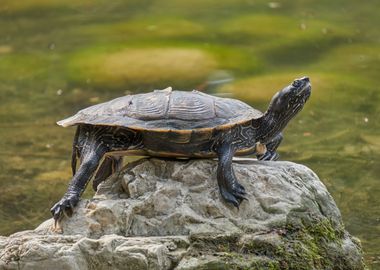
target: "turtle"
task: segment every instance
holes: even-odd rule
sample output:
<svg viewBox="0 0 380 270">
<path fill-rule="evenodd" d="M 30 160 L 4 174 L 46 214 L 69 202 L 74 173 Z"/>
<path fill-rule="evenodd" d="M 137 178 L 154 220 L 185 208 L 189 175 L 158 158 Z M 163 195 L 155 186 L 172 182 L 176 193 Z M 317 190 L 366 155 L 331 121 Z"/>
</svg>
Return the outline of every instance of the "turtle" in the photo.
<svg viewBox="0 0 380 270">
<path fill-rule="evenodd" d="M 86 108 L 66 119 L 56 122 L 62 127 L 77 126 L 73 142 L 71 164 L 73 177 L 65 194 L 50 210 L 56 222 L 65 214 L 73 211 L 89 181 L 93 178 L 93 188 L 97 191 L 98 185 L 121 167 L 123 155 L 149 156 L 161 158 L 217 158 L 216 178 L 221 197 L 228 203 L 238 208 L 246 198 L 245 188 L 238 182 L 234 173 L 232 160 L 234 156 L 255 155 L 260 160 L 277 160 L 279 156 L 276 151 L 283 138 L 282 131 L 290 120 L 301 110 L 311 94 L 311 84 L 308 76 L 297 79 L 274 95 L 266 112 L 262 112 L 237 99 L 219 97 L 196 91 L 173 91 L 170 87 L 163 90 L 157 90 L 147 93 L 128 95 Z"/>
</svg>

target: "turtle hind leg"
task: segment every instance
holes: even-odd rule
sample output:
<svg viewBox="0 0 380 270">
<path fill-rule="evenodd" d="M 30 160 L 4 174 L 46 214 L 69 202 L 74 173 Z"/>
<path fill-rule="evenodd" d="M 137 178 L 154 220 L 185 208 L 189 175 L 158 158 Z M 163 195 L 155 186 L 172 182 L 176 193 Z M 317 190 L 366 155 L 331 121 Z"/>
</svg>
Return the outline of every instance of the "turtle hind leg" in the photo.
<svg viewBox="0 0 380 270">
<path fill-rule="evenodd" d="M 103 161 L 98 170 L 93 180 L 93 187 L 94 191 L 97 191 L 98 186 L 101 182 L 105 181 L 108 177 L 120 169 L 122 165 L 123 160 L 122 157 L 116 156 L 106 156 Z"/>
<path fill-rule="evenodd" d="M 104 153 L 94 152 L 87 153 L 83 156 L 81 164 L 72 179 L 69 185 L 68 189 L 60 201 L 55 204 L 51 209 L 51 212 L 55 220 L 58 220 L 66 210 L 72 210 L 76 206 L 79 201 L 80 196 L 83 192 L 88 182 L 91 178 L 93 174 L 96 170 L 102 157 Z"/>
<path fill-rule="evenodd" d="M 77 161 L 79 157 L 80 159 L 78 148 L 78 140 L 80 131 L 80 127 L 78 126 L 76 130 L 76 132 L 73 140 L 72 153 L 71 165 L 72 171 L 72 175 L 74 176 L 76 172 L 77 166 Z"/>
<path fill-rule="evenodd" d="M 61 218 L 62 214 L 68 210 L 72 210 L 77 204 L 81 195 L 85 189 L 87 184 L 95 172 L 98 166 L 100 161 L 108 150 L 109 149 L 102 144 L 101 138 L 97 137 L 97 133 L 95 129 L 85 128 L 81 128 L 79 134 L 79 141 L 83 143 L 78 146 L 78 152 L 81 159 L 81 163 L 78 169 L 75 173 L 70 183 L 66 192 L 60 201 L 55 204 L 51 209 L 51 213 L 56 221 Z"/>
<path fill-rule="evenodd" d="M 220 192 L 222 196 L 227 202 L 232 203 L 235 207 L 239 208 L 239 206 L 243 200 L 246 200 L 246 193 L 244 188 L 237 180 L 233 170 L 232 161 L 233 156 L 235 152 L 232 145 L 229 143 L 223 143 L 217 150 L 218 159 L 217 178 Z"/>
<path fill-rule="evenodd" d="M 278 134 L 268 143 L 266 145 L 267 150 L 265 154 L 261 155 L 257 155 L 258 160 L 273 161 L 277 160 L 279 159 L 279 155 L 276 151 L 283 139 L 283 136 L 281 132 Z"/>
</svg>

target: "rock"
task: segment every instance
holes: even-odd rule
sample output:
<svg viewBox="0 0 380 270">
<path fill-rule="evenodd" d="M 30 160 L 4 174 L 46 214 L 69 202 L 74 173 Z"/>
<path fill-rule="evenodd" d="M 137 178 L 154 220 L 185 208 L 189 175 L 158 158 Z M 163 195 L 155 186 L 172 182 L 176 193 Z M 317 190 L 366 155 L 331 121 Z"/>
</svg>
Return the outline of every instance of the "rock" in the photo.
<svg viewBox="0 0 380 270">
<path fill-rule="evenodd" d="M 351 236 L 344 228 L 339 211 L 333 199 L 317 176 L 307 167 L 289 162 L 261 162 L 250 159 L 237 159 L 234 164 L 235 172 L 241 184 L 245 185 L 248 200 L 242 203 L 239 210 L 222 201 L 216 183 L 216 160 L 162 160 L 153 158 L 140 160 L 127 165 L 125 169 L 102 183 L 93 199 L 81 201 L 71 218 L 64 218 L 60 223 L 60 232 L 53 228 L 53 220 L 46 221 L 34 230 L 17 233 L 7 237 L 0 237 L 0 269 L 175 269 L 179 270 L 200 269 L 365 269 L 359 240 Z"/>
</svg>

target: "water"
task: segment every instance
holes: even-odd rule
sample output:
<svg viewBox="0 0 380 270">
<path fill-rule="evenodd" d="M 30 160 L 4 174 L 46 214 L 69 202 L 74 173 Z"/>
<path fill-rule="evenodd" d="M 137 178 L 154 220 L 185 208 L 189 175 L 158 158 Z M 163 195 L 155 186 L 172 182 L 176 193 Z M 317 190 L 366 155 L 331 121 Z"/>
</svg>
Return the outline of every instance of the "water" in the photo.
<svg viewBox="0 0 380 270">
<path fill-rule="evenodd" d="M 378 78 L 380 71 L 379 18 L 375 1 L 307 1 L 277 2 L 237 0 L 204 1 L 147 0 L 141 1 L 77 1 L 69 4 L 65 1 L 29 0 L 22 1 L 2 0 L 0 8 L 0 234 L 4 236 L 23 229 L 31 229 L 50 216 L 49 209 L 63 194 L 70 178 L 70 150 L 74 129 L 56 127 L 55 122 L 87 106 L 132 92 L 139 92 L 171 86 L 180 90 L 198 88 L 241 99 L 264 111 L 274 93 L 297 77 L 308 75 L 312 80 L 313 94 L 301 114 L 288 125 L 280 151 L 282 159 L 303 163 L 316 171 L 335 199 L 341 211 L 347 229 L 362 240 L 367 264 L 373 269 L 380 269 L 380 189 L 379 185 L 380 135 L 379 129 L 380 93 Z M 208 80 L 226 81 L 222 86 L 207 85 Z"/>
</svg>

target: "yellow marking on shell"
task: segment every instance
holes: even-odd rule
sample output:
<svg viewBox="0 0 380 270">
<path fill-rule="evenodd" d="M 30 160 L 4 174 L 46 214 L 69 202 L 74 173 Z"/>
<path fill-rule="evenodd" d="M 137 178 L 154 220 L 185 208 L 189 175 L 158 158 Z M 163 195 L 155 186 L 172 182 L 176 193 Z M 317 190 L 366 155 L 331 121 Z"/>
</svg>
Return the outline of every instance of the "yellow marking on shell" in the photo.
<svg viewBox="0 0 380 270">
<path fill-rule="evenodd" d="M 217 157 L 216 153 L 212 152 L 202 153 L 195 153 L 191 155 L 188 155 L 184 154 L 165 151 L 140 150 L 128 150 L 124 151 L 115 151 L 106 153 L 107 156 L 145 156 L 152 157 L 150 156 L 159 157 L 188 158 L 194 157 L 199 158 L 208 158 Z"/>
<path fill-rule="evenodd" d="M 191 138 L 191 134 L 193 133 L 179 133 L 175 130 L 170 130 L 166 133 L 167 135 L 167 139 L 173 142 L 174 143 L 178 143 L 182 144 L 189 143 Z"/>
<path fill-rule="evenodd" d="M 191 139 L 194 141 L 203 141 L 210 140 L 212 136 L 212 132 L 209 131 L 211 130 L 204 131 L 200 131 L 197 129 L 193 129 L 192 132 Z"/>
<path fill-rule="evenodd" d="M 259 155 L 261 155 L 265 154 L 267 150 L 266 145 L 262 144 L 259 142 L 258 141 L 255 145 L 256 153 Z"/>
<path fill-rule="evenodd" d="M 146 156 L 148 155 L 146 150 L 142 150 L 138 149 L 136 150 L 124 150 L 108 152 L 104 155 L 107 156 Z"/>
<path fill-rule="evenodd" d="M 160 132 L 164 133 L 169 132 L 173 132 L 183 134 L 190 134 L 194 131 L 202 133 L 204 132 L 206 133 L 211 131 L 215 129 L 215 130 L 222 131 L 228 130 L 238 125 L 250 124 L 248 123 L 252 120 L 242 120 L 242 121 L 230 123 L 225 124 L 212 127 L 199 128 L 189 129 L 176 129 L 154 128 L 149 128 L 138 126 L 131 125 L 125 127 L 138 131 Z M 114 124 L 106 124 L 100 123 L 95 125 L 100 126 L 115 126 L 120 127 L 120 125 Z M 81 123 L 76 123 L 73 125 L 86 124 L 90 124 L 91 126 L 91 123 L 85 122 L 85 121 Z"/>
<path fill-rule="evenodd" d="M 175 153 L 166 151 L 154 151 L 150 150 L 136 149 L 137 150 L 133 150 L 115 151 L 106 153 L 107 156 L 149 156 L 162 157 L 185 158 L 189 158 L 193 157 L 200 158 L 216 158 L 217 156 L 218 155 L 214 152 L 205 152 L 193 153 L 192 155 L 188 155 L 179 153 Z M 255 151 L 256 145 L 253 146 L 249 148 L 239 150 L 234 154 L 237 156 L 243 156 L 253 154 Z"/>
</svg>

